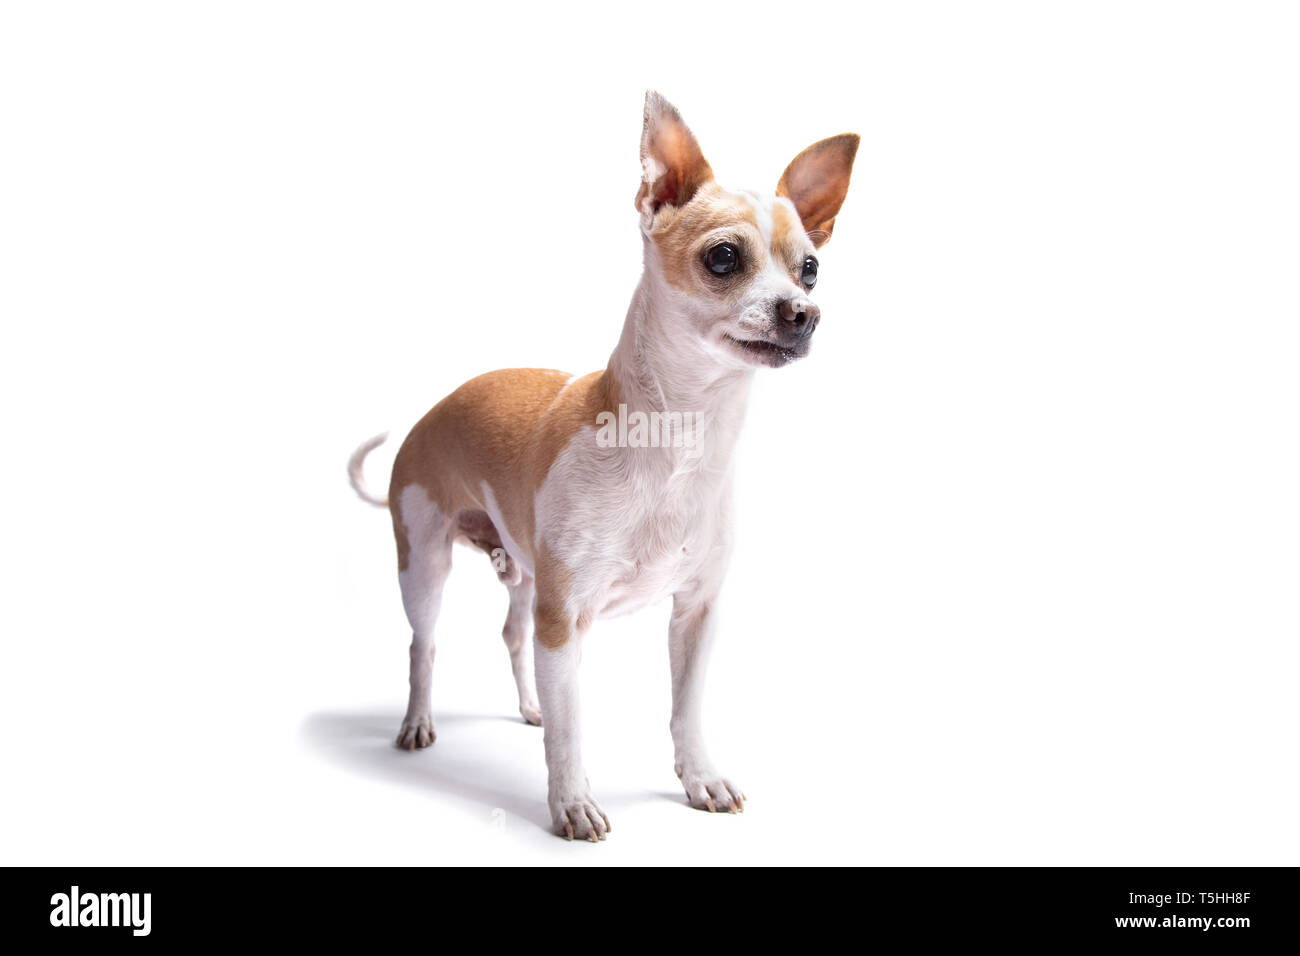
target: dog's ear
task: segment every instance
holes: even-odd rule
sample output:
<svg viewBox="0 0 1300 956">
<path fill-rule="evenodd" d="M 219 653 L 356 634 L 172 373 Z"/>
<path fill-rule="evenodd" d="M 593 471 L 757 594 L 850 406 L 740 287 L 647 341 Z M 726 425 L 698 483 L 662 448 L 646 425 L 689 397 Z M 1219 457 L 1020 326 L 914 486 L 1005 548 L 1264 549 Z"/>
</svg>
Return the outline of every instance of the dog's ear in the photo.
<svg viewBox="0 0 1300 956">
<path fill-rule="evenodd" d="M 817 142 L 800 153 L 787 167 L 777 185 L 776 194 L 791 199 L 806 231 L 816 247 L 821 247 L 830 237 L 836 216 L 846 195 L 853 163 L 860 141 L 859 135 L 850 133 L 834 136 Z"/>
<path fill-rule="evenodd" d="M 712 170 L 702 153 L 696 139 L 674 106 L 655 91 L 646 92 L 640 154 L 643 171 L 641 185 L 636 196 L 636 209 L 651 217 L 662 205 L 684 206 L 702 185 L 713 178 Z"/>
</svg>

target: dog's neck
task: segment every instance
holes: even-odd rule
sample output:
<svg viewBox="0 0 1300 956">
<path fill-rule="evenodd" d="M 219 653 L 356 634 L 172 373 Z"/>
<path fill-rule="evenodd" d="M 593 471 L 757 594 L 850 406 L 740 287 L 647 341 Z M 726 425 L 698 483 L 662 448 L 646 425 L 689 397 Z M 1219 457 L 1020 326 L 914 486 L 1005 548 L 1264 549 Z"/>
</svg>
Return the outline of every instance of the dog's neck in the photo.
<svg viewBox="0 0 1300 956">
<path fill-rule="evenodd" d="M 703 427 L 699 449 L 703 456 L 720 464 L 729 458 L 742 422 L 754 369 L 725 364 L 698 339 L 680 296 L 668 287 L 649 253 L 645 270 L 631 302 L 620 339 L 611 356 L 606 373 L 612 385 L 609 395 L 632 411 L 696 414 Z"/>
</svg>

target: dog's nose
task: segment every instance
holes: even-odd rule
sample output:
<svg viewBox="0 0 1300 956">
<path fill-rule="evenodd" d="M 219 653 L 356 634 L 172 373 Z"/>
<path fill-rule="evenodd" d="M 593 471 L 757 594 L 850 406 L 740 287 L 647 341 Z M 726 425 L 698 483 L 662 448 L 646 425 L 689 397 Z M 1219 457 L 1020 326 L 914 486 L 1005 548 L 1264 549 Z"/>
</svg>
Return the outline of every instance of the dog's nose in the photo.
<svg viewBox="0 0 1300 956">
<path fill-rule="evenodd" d="M 795 334 L 802 337 L 811 334 L 818 324 L 820 317 L 820 308 L 806 297 L 801 296 L 782 300 L 778 303 L 778 314 L 780 319 L 787 324 Z"/>
</svg>

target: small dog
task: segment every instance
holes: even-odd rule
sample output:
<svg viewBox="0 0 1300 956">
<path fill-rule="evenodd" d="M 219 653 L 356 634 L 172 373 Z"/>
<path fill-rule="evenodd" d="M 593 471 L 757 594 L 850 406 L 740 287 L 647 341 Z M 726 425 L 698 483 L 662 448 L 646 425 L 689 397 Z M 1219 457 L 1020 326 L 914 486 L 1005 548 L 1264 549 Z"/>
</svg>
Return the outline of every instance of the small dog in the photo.
<svg viewBox="0 0 1300 956">
<path fill-rule="evenodd" d="M 821 311 L 808 297 L 819 275 L 816 251 L 828 240 L 847 189 L 860 137 L 846 133 L 814 143 L 788 164 L 772 196 L 718 186 L 696 139 L 671 104 L 652 91 L 646 95 L 641 143 L 642 181 L 636 197 L 644 248 L 644 272 L 607 368 L 580 378 L 552 370 L 510 369 L 475 377 L 438 403 L 409 433 L 395 459 L 387 500 L 365 491 L 362 462 L 384 435 L 363 444 L 349 462 L 350 480 L 361 498 L 391 510 L 403 602 L 412 630 L 409 705 L 396 742 L 403 749 L 425 748 L 435 740 L 430 695 L 434 627 L 456 540 L 486 551 L 511 597 L 503 635 L 510 654 L 524 720 L 544 726 L 549 809 L 556 831 L 567 838 L 605 839 L 611 824 L 591 793 L 580 753 L 577 678 L 582 641 L 597 616 L 624 613 L 671 595 L 670 652 L 675 769 L 693 808 L 742 811 L 743 791 L 716 770 L 703 742 L 700 717 L 705 664 L 712 639 L 712 612 L 727 566 L 730 541 L 730 462 L 755 367 L 781 367 L 807 354 Z"/>
</svg>

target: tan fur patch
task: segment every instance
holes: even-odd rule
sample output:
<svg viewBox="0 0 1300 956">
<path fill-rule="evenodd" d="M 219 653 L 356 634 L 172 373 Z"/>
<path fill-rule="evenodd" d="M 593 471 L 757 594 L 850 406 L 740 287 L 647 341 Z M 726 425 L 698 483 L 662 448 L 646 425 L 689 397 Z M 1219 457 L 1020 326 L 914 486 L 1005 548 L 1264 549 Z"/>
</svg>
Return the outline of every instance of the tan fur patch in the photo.
<svg viewBox="0 0 1300 956">
<path fill-rule="evenodd" d="M 524 559 L 535 566 L 540 607 L 544 591 L 547 607 L 567 607 L 567 578 L 533 552 L 534 520 L 532 501 L 557 456 L 583 426 L 595 427 L 600 411 L 616 411 L 619 398 L 606 371 L 594 372 L 567 385 L 571 376 L 554 370 L 510 369 L 488 373 L 467 382 L 436 405 L 411 431 L 395 459 L 389 492 L 400 571 L 409 567 L 410 542 L 400 512 L 401 490 L 413 484 L 421 486 L 443 514 L 457 523 L 457 534 L 480 547 L 495 541 L 481 525 L 486 507 L 482 486 L 488 484 L 509 533 Z M 498 540 L 504 529 L 496 528 Z"/>
<path fill-rule="evenodd" d="M 687 293 L 703 291 L 717 295 L 717 289 L 707 287 L 700 261 L 707 248 L 716 242 L 731 241 L 741 247 L 742 262 L 763 262 L 763 240 L 754 209 L 744 198 L 711 182 L 699 189 L 691 201 L 681 208 L 665 207 L 655 218 L 649 234 L 660 254 L 666 282 Z M 732 284 L 740 287 L 741 281 Z"/>
<path fill-rule="evenodd" d="M 552 370 L 510 369 L 492 372 L 470 380 L 438 403 L 410 432 L 394 460 L 389 501 L 399 503 L 401 490 L 414 483 L 423 487 L 442 513 L 452 519 L 466 509 L 483 510 L 481 485 L 486 480 L 500 503 L 508 526 L 515 531 L 527 520 L 523 509 L 514 506 L 522 499 L 519 488 L 520 460 L 528 447 L 532 428 L 568 380 L 568 374 Z M 398 539 L 399 566 L 404 568 L 410 542 L 405 540 L 398 508 L 394 506 L 394 524 Z"/>
<path fill-rule="evenodd" d="M 552 556 L 544 544 L 538 551 L 536 570 L 536 603 L 534 611 L 534 631 L 536 640 L 544 646 L 553 649 L 561 647 L 568 641 L 576 626 L 569 609 L 572 574 L 566 567 Z"/>
</svg>

